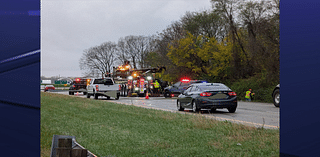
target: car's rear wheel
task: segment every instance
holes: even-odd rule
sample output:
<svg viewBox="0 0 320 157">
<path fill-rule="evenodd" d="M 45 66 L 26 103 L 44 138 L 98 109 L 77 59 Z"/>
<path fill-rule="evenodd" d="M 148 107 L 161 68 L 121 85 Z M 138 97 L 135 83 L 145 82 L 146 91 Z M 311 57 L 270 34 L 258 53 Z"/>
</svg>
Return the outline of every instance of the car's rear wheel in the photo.
<svg viewBox="0 0 320 157">
<path fill-rule="evenodd" d="M 273 101 L 275 106 L 278 107 L 280 106 L 280 93 L 279 89 L 276 89 L 273 94 Z"/>
<path fill-rule="evenodd" d="M 236 111 L 236 107 L 231 107 L 227 108 L 230 113 L 234 113 Z"/>
<path fill-rule="evenodd" d="M 164 97 L 167 98 L 171 98 L 171 93 L 169 91 L 165 91 L 164 93 Z"/>
<path fill-rule="evenodd" d="M 192 108 L 193 112 L 198 112 L 200 110 L 197 106 L 195 101 L 193 101 L 192 104 Z"/>
<path fill-rule="evenodd" d="M 86 95 L 87 93 L 88 92 L 83 92 L 83 95 Z"/>
<path fill-rule="evenodd" d="M 86 93 L 87 98 L 90 98 L 90 94 L 88 93 Z"/>
<path fill-rule="evenodd" d="M 177 107 L 178 111 L 184 111 L 184 108 L 182 108 L 181 103 L 178 99 L 177 101 Z"/>
</svg>

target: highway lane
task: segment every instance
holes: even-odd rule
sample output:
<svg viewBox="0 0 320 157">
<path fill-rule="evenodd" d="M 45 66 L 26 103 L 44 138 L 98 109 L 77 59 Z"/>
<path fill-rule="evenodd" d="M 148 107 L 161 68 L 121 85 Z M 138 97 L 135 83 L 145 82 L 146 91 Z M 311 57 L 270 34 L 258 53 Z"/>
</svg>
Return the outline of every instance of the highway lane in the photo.
<svg viewBox="0 0 320 157">
<path fill-rule="evenodd" d="M 271 103 L 266 103 L 248 102 L 238 101 L 238 107 L 235 113 L 229 113 L 227 109 L 218 109 L 212 113 L 206 110 L 202 110 L 200 114 L 208 118 L 212 118 L 218 120 L 224 121 L 226 120 L 231 122 L 243 124 L 256 127 L 262 127 L 272 129 L 276 129 L 280 127 L 279 120 L 280 122 L 280 109 L 276 107 Z M 140 107 L 156 109 L 173 112 L 176 112 L 184 114 L 195 114 L 190 110 L 182 111 L 178 111 L 176 107 L 176 98 L 153 97 L 149 97 L 149 99 L 145 99 L 144 97 L 122 97 L 118 100 L 112 99 L 108 100 L 104 97 L 99 97 L 99 101 L 105 101 L 123 104 L 128 105 L 132 105 Z M 76 94 L 72 96 L 74 96 L 86 98 L 82 93 Z M 68 95 L 68 91 L 60 92 L 56 91 L 55 93 L 65 94 Z M 93 99 L 93 97 L 90 98 Z"/>
</svg>

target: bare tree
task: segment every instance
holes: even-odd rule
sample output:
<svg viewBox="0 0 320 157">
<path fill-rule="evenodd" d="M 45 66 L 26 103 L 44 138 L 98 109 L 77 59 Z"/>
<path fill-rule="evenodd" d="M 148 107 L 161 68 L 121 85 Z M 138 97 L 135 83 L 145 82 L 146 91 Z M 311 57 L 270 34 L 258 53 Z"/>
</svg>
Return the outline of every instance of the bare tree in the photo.
<svg viewBox="0 0 320 157">
<path fill-rule="evenodd" d="M 95 77 L 97 77 L 98 73 L 102 75 L 102 74 L 109 73 L 112 71 L 112 66 L 113 66 L 116 59 L 115 53 L 117 52 L 117 48 L 115 43 L 111 42 L 106 42 L 98 46 L 92 47 L 86 50 L 84 50 L 84 52 L 82 56 L 79 61 L 81 70 L 87 70 L 86 74 L 84 75 Z"/>
<path fill-rule="evenodd" d="M 233 75 L 235 79 L 239 79 L 243 76 L 250 75 L 252 75 L 252 67 L 251 67 L 247 52 L 244 45 L 244 41 L 241 40 L 241 37 L 239 31 L 240 26 L 239 28 L 240 23 L 238 18 L 236 17 L 238 16 L 240 11 L 239 6 L 245 1 L 243 0 L 210 0 L 213 5 L 214 12 L 218 15 L 221 16 L 224 21 L 225 28 L 226 32 L 231 38 L 232 43 L 233 45 L 232 52 L 232 56 L 233 58 L 231 62 L 234 75 Z M 244 55 L 244 57 L 240 56 Z M 241 61 L 244 60 L 244 62 Z"/>
<path fill-rule="evenodd" d="M 152 40 L 153 36 L 145 37 L 147 36 L 134 36 L 130 35 L 132 36 L 127 36 L 124 38 L 120 38 L 118 42 L 118 52 L 119 50 L 118 57 L 119 59 L 122 63 L 127 60 L 131 62 L 131 64 L 135 69 L 139 68 L 143 68 L 147 67 L 146 60 L 147 54 L 154 50 L 154 45 L 151 45 Z"/>
<path fill-rule="evenodd" d="M 130 59 L 129 55 L 127 54 L 125 41 L 124 38 L 120 38 L 117 45 L 118 52 L 117 55 L 118 62 L 121 62 L 118 64 L 123 64 L 126 62 L 124 61 L 129 61 Z"/>
<path fill-rule="evenodd" d="M 127 36 L 124 38 L 120 38 L 118 42 L 118 50 L 120 51 L 119 55 L 120 54 L 119 58 L 123 61 L 127 60 L 131 61 L 132 66 L 136 69 L 137 67 L 137 58 L 138 54 L 135 49 L 135 42 L 134 42 L 136 37 L 131 35 L 132 36 Z"/>
<path fill-rule="evenodd" d="M 239 18 L 242 22 L 243 26 L 247 31 L 247 49 L 249 53 L 255 72 L 261 72 L 261 68 L 262 69 L 266 70 L 267 74 L 268 80 L 276 80 L 279 76 L 279 0 L 272 1 L 248 2 L 240 6 L 242 12 L 239 14 Z"/>
</svg>

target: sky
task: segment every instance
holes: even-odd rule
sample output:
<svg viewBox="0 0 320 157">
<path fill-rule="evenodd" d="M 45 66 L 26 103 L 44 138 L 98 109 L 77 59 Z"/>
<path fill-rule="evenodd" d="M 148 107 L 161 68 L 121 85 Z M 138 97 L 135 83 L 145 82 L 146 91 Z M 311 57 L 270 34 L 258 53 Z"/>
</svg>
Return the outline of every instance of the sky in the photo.
<svg viewBox="0 0 320 157">
<path fill-rule="evenodd" d="M 211 9 L 211 5 L 210 0 L 41 0 L 41 76 L 50 77 L 54 76 L 67 77 L 81 77 L 85 71 L 80 69 L 79 62 L 84 50 L 101 44 L 109 41 L 117 43 L 120 38 L 131 35 L 142 36 L 155 35 L 161 32 L 174 22 L 179 20 L 187 11 L 198 12 Z"/>
</svg>

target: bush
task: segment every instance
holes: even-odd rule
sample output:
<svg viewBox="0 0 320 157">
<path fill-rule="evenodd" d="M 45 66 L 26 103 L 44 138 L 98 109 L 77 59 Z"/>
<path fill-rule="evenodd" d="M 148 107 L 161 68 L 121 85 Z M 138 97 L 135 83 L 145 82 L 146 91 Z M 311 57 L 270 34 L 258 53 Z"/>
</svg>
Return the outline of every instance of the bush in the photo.
<svg viewBox="0 0 320 157">
<path fill-rule="evenodd" d="M 267 82 L 266 78 L 262 77 L 260 76 L 262 75 L 256 75 L 256 76 L 246 79 L 242 79 L 236 82 L 231 83 L 229 82 L 225 84 L 230 87 L 233 91 L 237 93 L 238 99 L 239 100 L 245 100 L 245 95 L 247 90 L 252 89 L 252 92 L 255 93 L 252 100 L 258 102 L 265 102 L 272 103 L 272 92 L 278 82 L 273 84 L 267 83 Z"/>
</svg>

